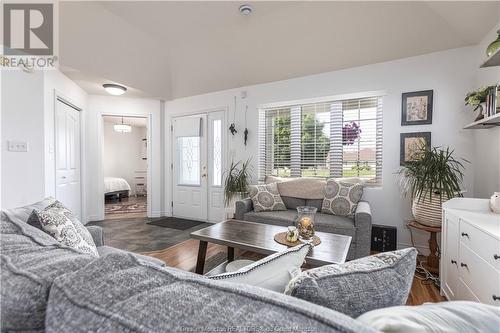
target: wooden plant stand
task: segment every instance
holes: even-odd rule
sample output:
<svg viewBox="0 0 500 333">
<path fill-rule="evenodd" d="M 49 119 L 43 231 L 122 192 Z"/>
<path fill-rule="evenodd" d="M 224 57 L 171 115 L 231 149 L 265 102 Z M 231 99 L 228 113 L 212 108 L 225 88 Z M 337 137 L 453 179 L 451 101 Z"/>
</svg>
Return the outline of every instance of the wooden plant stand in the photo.
<svg viewBox="0 0 500 333">
<path fill-rule="evenodd" d="M 430 253 L 427 257 L 427 261 L 422 263 L 422 266 L 426 269 L 431 273 L 435 274 L 439 274 L 439 257 L 437 239 L 437 233 L 441 233 L 441 227 L 436 227 L 426 226 L 421 224 L 414 220 L 409 220 L 407 226 L 410 228 L 417 230 L 425 231 L 430 233 L 430 237 L 428 242 L 429 246 Z"/>
</svg>

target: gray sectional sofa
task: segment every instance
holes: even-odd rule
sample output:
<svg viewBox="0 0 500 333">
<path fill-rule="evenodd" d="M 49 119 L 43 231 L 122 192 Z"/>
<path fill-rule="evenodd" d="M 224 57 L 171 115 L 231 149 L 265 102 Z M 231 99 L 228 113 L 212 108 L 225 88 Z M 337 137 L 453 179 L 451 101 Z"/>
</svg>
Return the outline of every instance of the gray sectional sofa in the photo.
<svg viewBox="0 0 500 333">
<path fill-rule="evenodd" d="M 278 329 L 286 331 L 329 332 L 375 332 L 354 319 L 332 310 L 292 297 L 255 287 L 213 280 L 206 277 L 168 267 L 162 267 L 151 261 L 123 251 L 111 253 L 98 258 L 61 245 L 54 239 L 40 230 L 27 224 L 22 218 L 12 218 L 2 211 L 0 228 L 1 287 L 1 332 L 170 332 L 239 331 L 274 331 Z M 101 232 L 92 227 L 91 230 L 97 241 L 102 240 Z M 30 211 L 31 207 L 24 207 L 24 211 Z"/>
<path fill-rule="evenodd" d="M 252 200 L 248 198 L 236 202 L 235 213 L 234 219 L 255 222 L 276 225 L 286 227 L 294 224 L 297 214 L 296 208 L 299 206 L 312 206 L 317 208 L 318 212 L 315 217 L 315 229 L 321 232 L 325 232 L 351 236 L 352 240 L 347 259 L 350 260 L 370 255 L 372 218 L 370 206 L 368 202 L 364 201 L 359 202 L 355 213 L 352 218 L 321 213 L 322 204 L 325 191 L 326 181 L 321 179 L 311 178 L 301 178 L 285 180 L 281 178 L 268 176 L 264 183 L 278 182 L 278 189 L 280 193 L 287 210 L 285 211 L 272 211 L 254 212 Z M 353 182 L 361 182 L 356 178 L 350 178 L 346 181 Z"/>
</svg>

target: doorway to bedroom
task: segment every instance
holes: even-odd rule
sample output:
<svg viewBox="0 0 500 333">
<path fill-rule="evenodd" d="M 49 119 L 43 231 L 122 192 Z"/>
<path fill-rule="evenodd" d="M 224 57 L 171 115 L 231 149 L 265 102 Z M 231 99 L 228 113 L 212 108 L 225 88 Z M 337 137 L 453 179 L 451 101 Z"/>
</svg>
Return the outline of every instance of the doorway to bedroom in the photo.
<svg viewBox="0 0 500 333">
<path fill-rule="evenodd" d="M 147 175 L 148 162 L 147 157 L 148 121 L 147 117 L 125 116 L 103 116 L 103 153 L 102 157 L 104 180 L 104 197 L 105 219 L 143 218 L 147 217 L 147 210 L 148 182 Z"/>
</svg>

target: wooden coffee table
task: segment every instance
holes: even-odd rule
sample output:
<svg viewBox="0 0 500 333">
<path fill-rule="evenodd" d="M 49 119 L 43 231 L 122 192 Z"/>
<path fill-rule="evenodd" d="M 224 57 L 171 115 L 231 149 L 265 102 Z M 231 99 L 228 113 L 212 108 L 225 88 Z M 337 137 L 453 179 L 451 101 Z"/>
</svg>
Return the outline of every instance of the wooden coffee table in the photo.
<svg viewBox="0 0 500 333">
<path fill-rule="evenodd" d="M 234 260 L 234 248 L 255 252 L 267 255 L 285 250 L 287 247 L 274 241 L 274 236 L 276 233 L 286 231 L 285 227 L 264 224 L 252 222 L 235 220 L 229 220 L 191 233 L 191 238 L 196 239 L 200 241 L 196 268 L 196 273 L 203 274 L 208 242 L 229 247 L 227 258 L 229 262 Z M 307 263 L 316 266 L 345 262 L 347 254 L 351 241 L 351 237 L 342 235 L 320 232 L 315 233 L 321 239 L 321 243 L 315 247 L 306 258 Z"/>
</svg>

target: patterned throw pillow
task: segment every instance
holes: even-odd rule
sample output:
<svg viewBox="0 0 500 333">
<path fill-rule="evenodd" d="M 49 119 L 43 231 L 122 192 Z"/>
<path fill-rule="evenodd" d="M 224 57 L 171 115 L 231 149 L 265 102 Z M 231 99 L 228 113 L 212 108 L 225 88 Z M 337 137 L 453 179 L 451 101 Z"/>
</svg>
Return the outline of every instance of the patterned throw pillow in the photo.
<svg viewBox="0 0 500 333">
<path fill-rule="evenodd" d="M 332 179 L 328 179 L 326 187 L 326 193 L 324 198 L 321 212 L 323 213 L 342 216 L 353 216 L 356 209 L 357 205 L 361 198 L 363 193 L 363 183 L 351 183 Z"/>
<path fill-rule="evenodd" d="M 255 212 L 268 211 L 278 211 L 287 210 L 285 205 L 280 195 L 278 190 L 277 183 L 270 183 L 272 184 L 260 185 L 253 185 L 249 186 L 249 194 L 253 204 Z"/>
<path fill-rule="evenodd" d="M 407 248 L 397 251 L 380 253 L 375 255 L 361 258 L 341 264 L 328 265 L 308 270 L 303 272 L 295 278 L 291 279 L 285 290 L 286 294 L 341 312 L 355 318 L 364 313 L 375 309 L 401 305 L 405 304 L 413 281 L 417 252 L 415 248 Z"/>
<path fill-rule="evenodd" d="M 41 229 L 53 237 L 59 242 L 64 245 L 72 248 L 80 252 L 98 256 L 97 249 L 89 232 L 67 208 L 63 204 L 58 201 L 56 201 L 42 210 L 34 210 L 29 220 L 34 223 L 35 219 L 34 214 L 40 225 Z"/>
</svg>

